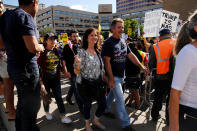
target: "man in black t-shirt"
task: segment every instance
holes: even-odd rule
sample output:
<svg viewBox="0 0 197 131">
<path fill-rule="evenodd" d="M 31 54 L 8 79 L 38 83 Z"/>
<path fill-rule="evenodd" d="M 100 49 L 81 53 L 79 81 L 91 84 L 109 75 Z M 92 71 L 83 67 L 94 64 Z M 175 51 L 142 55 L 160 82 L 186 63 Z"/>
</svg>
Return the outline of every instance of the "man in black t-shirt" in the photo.
<svg viewBox="0 0 197 131">
<path fill-rule="evenodd" d="M 71 35 L 70 37 L 71 41 L 72 42 L 66 45 L 65 46 L 63 50 L 62 57 L 64 66 L 63 64 L 63 67 L 68 71 L 64 73 L 65 77 L 70 79 L 70 84 L 71 86 L 66 97 L 66 101 L 71 105 L 75 105 L 74 104 L 71 99 L 74 92 L 76 102 L 78 105 L 80 111 L 83 112 L 82 102 L 80 100 L 77 95 L 76 90 L 75 83 L 76 85 L 76 76 L 74 72 L 74 66 L 73 68 L 74 62 L 74 56 L 77 55 L 77 51 L 79 44 L 79 35 L 77 31 L 73 30 L 72 32 L 71 30 Z"/>
<path fill-rule="evenodd" d="M 4 45 L 5 45 L 8 58 L 7 60 L 8 68 L 8 72 L 10 77 L 13 81 L 16 86 L 18 95 L 18 101 L 17 105 L 15 125 L 16 127 L 16 131 L 39 131 L 40 129 L 36 124 L 37 114 L 40 108 L 40 91 L 41 85 L 40 87 L 39 71 L 37 63 L 37 59 L 36 55 L 40 52 L 44 51 L 44 47 L 38 43 L 39 36 L 38 33 L 37 28 L 34 22 L 34 19 L 38 10 L 38 4 L 39 6 L 38 0 L 19 0 L 19 8 L 12 10 L 6 11 L 2 17 L 0 25 L 0 30 Z"/>
<path fill-rule="evenodd" d="M 112 103 L 115 97 L 116 101 L 116 107 L 119 117 L 121 121 L 121 125 L 124 131 L 131 131 L 133 130 L 130 125 L 130 119 L 126 111 L 124 101 L 123 93 L 122 89 L 122 85 L 125 74 L 125 62 L 127 57 L 144 71 L 147 72 L 146 68 L 140 63 L 136 57 L 131 51 L 128 46 L 125 42 L 125 40 L 121 38 L 124 31 L 124 23 L 122 19 L 118 18 L 112 21 L 111 28 L 113 35 L 105 41 L 105 42 L 102 49 L 102 55 L 104 58 L 105 68 L 109 78 L 108 87 L 111 88 L 111 89 L 107 98 L 107 107 L 105 111 L 105 115 L 109 114 L 109 113 Z"/>
</svg>

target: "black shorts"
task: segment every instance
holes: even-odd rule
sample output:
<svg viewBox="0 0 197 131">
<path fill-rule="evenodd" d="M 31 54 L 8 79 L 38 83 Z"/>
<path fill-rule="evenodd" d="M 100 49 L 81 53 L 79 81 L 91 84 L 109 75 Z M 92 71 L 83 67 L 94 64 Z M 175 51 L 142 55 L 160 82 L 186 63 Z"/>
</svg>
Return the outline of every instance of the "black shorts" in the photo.
<svg viewBox="0 0 197 131">
<path fill-rule="evenodd" d="M 139 88 L 141 84 L 141 79 L 137 77 L 126 77 L 125 81 L 126 85 L 126 89 L 133 90 L 131 89 L 135 90 L 139 89 Z"/>
</svg>

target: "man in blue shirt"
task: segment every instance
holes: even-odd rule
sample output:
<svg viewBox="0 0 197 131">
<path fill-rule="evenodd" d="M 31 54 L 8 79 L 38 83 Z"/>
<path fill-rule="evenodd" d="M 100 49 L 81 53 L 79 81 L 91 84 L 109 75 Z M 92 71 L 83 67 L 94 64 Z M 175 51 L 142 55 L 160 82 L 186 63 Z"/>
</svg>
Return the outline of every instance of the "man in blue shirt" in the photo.
<svg viewBox="0 0 197 131">
<path fill-rule="evenodd" d="M 147 73 L 147 69 L 140 63 L 136 56 L 132 53 L 130 49 L 123 39 L 121 38 L 124 31 L 124 23 L 122 19 L 118 18 L 112 21 L 111 28 L 113 35 L 109 38 L 106 41 L 103 46 L 102 53 L 103 58 L 104 56 L 104 62 L 106 71 L 108 75 L 109 79 L 108 87 L 111 88 L 111 89 L 108 96 L 107 97 L 107 107 L 105 111 L 105 115 L 109 115 L 110 107 L 115 97 L 116 101 L 116 107 L 121 123 L 122 129 L 125 131 L 131 131 L 135 130 L 130 126 L 130 119 L 126 111 L 124 103 L 124 100 L 122 88 L 123 81 L 125 74 L 125 66 L 126 58 L 130 59 L 130 60 L 144 71 Z"/>
<path fill-rule="evenodd" d="M 40 52 L 44 51 L 44 47 L 37 42 L 39 37 L 37 29 L 34 22 L 34 18 L 38 10 L 38 0 L 19 0 L 19 8 L 5 12 L 1 19 L 0 28 L 1 36 L 3 40 L 3 44 L 5 45 L 8 58 L 7 60 L 8 66 L 8 72 L 10 77 L 13 81 L 16 86 L 18 95 L 18 99 L 15 124 L 16 128 L 16 131 L 40 131 L 36 124 L 37 114 L 40 108 L 40 90 L 39 71 L 37 63 L 37 59 L 36 55 Z"/>
</svg>

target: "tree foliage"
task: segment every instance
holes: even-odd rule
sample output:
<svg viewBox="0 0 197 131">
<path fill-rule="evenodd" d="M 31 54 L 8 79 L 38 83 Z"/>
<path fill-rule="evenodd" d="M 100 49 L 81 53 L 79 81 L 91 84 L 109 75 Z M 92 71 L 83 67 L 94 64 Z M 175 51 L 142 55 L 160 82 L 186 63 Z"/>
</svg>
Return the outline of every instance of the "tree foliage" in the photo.
<svg viewBox="0 0 197 131">
<path fill-rule="evenodd" d="M 41 37 L 43 37 L 48 33 L 55 33 L 55 31 L 51 28 L 45 28 L 39 31 Z"/>
<path fill-rule="evenodd" d="M 132 31 L 131 35 L 129 35 L 129 37 L 134 38 L 138 38 L 138 26 L 140 29 L 141 35 L 143 31 L 143 26 L 139 24 L 137 20 L 124 20 L 124 33 L 127 34 L 128 34 L 128 29 L 130 28 Z"/>
</svg>

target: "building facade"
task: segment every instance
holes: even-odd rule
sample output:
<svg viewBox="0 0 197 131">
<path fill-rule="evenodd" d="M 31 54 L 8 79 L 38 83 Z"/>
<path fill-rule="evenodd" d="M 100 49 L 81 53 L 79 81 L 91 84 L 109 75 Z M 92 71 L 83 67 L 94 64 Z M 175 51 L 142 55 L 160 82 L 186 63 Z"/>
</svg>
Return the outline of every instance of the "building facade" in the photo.
<svg viewBox="0 0 197 131">
<path fill-rule="evenodd" d="M 152 6 L 153 4 L 153 0 L 116 0 L 116 9 L 117 13 L 128 11 L 129 11 L 142 8 Z"/>
<path fill-rule="evenodd" d="M 113 19 L 112 8 L 112 4 L 100 4 L 98 9 L 100 22 L 101 27 L 102 31 L 109 31 L 110 29 L 110 25 Z"/>
<path fill-rule="evenodd" d="M 120 18 L 128 20 L 137 20 L 139 24 L 143 25 L 144 24 L 145 14 L 147 12 L 148 12 L 156 10 L 161 10 L 163 9 L 163 5 L 161 4 L 157 4 L 155 5 L 147 6 L 142 8 L 138 8 L 131 10 L 124 11 L 122 12 L 118 12 L 114 14 L 113 13 L 113 18 Z"/>
<path fill-rule="evenodd" d="M 79 31 L 79 33 L 83 33 L 87 28 L 91 27 L 98 28 L 99 22 L 100 22 L 99 15 L 98 13 L 94 13 L 90 12 L 77 10 L 64 6 L 58 6 L 51 6 L 41 10 L 40 9 L 37 15 L 37 20 L 36 18 L 38 29 L 41 30 L 45 28 L 51 28 L 56 31 L 57 34 L 64 32 L 69 32 L 69 31 L 74 29 Z"/>
</svg>

